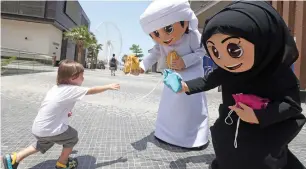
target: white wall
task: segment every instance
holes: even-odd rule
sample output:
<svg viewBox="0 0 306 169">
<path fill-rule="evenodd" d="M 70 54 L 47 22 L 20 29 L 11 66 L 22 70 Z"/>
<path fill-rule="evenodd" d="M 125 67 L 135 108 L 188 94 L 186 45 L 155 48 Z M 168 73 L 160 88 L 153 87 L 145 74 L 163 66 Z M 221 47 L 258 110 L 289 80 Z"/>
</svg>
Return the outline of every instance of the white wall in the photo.
<svg viewBox="0 0 306 169">
<path fill-rule="evenodd" d="M 52 56 L 54 56 L 53 52 L 57 56 L 57 60 L 60 60 L 61 50 L 62 37 L 63 32 L 54 26 L 50 24 L 48 25 L 49 39 L 49 51 L 48 53 Z"/>
<path fill-rule="evenodd" d="M 74 60 L 75 53 L 75 49 L 76 47 L 75 43 L 72 42 L 74 41 L 69 40 L 67 44 L 66 57 L 66 59 L 69 59 Z"/>
<path fill-rule="evenodd" d="M 6 48 L 10 48 L 19 50 L 23 50 L 52 56 L 54 52 L 59 59 L 61 51 L 62 35 L 62 31 L 50 24 L 46 24 L 30 22 L 11 20 L 5 19 L 1 19 L 1 47 Z"/>
</svg>

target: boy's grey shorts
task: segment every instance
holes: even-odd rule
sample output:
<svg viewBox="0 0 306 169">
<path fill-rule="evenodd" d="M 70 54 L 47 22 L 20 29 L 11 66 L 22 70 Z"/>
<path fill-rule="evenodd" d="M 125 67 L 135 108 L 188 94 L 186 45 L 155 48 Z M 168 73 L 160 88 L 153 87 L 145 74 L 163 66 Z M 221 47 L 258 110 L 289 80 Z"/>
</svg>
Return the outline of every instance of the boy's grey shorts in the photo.
<svg viewBox="0 0 306 169">
<path fill-rule="evenodd" d="M 45 137 L 40 137 L 33 135 L 35 136 L 37 140 L 36 142 L 32 144 L 32 146 L 43 154 L 48 150 L 55 144 L 63 145 L 64 148 L 72 148 L 77 144 L 78 140 L 78 132 L 73 128 L 69 126 L 67 130 L 63 133 L 55 136 Z"/>
</svg>

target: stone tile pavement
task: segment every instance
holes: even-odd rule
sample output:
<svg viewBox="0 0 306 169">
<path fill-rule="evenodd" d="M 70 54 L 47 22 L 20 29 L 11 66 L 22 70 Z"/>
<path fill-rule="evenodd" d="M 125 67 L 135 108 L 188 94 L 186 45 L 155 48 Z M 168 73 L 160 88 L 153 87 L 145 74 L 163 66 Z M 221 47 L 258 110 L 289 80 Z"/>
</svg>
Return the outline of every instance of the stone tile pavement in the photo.
<svg viewBox="0 0 306 169">
<path fill-rule="evenodd" d="M 86 71 L 84 86 L 91 86 L 100 85 L 117 82 L 121 84 L 121 91 L 108 91 L 101 94 L 90 96 L 86 96 L 81 102 L 77 103 L 73 111 L 73 115 L 70 120 L 70 124 L 78 130 L 80 140 L 73 153 L 73 156 L 78 158 L 79 162 L 79 169 L 111 168 L 122 169 L 130 168 L 131 169 L 155 169 L 159 168 L 164 169 L 168 168 L 175 169 L 206 169 L 214 157 L 214 153 L 212 145 L 202 151 L 187 152 L 180 149 L 165 145 L 158 142 L 153 138 L 154 126 L 159 99 L 162 88 L 161 84 L 147 97 L 141 100 L 137 100 L 151 91 L 160 80 L 161 76 L 156 74 L 143 75 L 138 77 L 132 76 L 126 76 L 118 72 L 116 77 L 111 77 L 109 70 L 98 70 L 96 71 Z M 47 91 L 55 82 L 56 72 L 31 74 L 1 77 L 1 155 L 10 152 L 19 150 L 27 146 L 33 142 L 34 138 L 31 134 L 31 125 L 37 113 L 39 106 Z M 43 155 L 38 153 L 25 159 L 20 165 L 20 169 L 48 169 L 54 168 L 55 162 L 61 151 L 61 147 L 57 145 Z M 293 141 L 290 147 L 306 166 L 306 128 L 304 128 L 297 138 Z M 210 114 L 210 124 L 217 118 L 217 109 L 221 99 L 220 93 L 213 91 L 208 91 L 207 95 Z"/>
</svg>

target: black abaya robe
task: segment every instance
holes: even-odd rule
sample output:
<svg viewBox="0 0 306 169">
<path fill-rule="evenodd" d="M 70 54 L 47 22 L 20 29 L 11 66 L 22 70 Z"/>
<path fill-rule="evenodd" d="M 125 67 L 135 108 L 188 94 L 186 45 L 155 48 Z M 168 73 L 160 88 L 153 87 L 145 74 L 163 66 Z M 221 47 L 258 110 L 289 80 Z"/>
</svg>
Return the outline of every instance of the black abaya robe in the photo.
<svg viewBox="0 0 306 169">
<path fill-rule="evenodd" d="M 285 91 L 285 97 L 280 98 L 277 93 L 267 93 L 265 89 L 269 83 L 268 79 L 262 79 L 267 83 L 262 83 L 250 82 L 250 84 L 242 84 L 234 88 L 226 83 L 218 84 L 219 79 L 213 79 L 218 77 L 218 70 L 209 74 L 208 78 L 200 78 L 185 82 L 191 91 L 186 94 L 192 94 L 212 89 L 222 84 L 222 98 L 223 102 L 219 107 L 219 117 L 211 128 L 212 141 L 216 155 L 216 160 L 219 167 L 215 169 L 280 169 L 303 169 L 305 168 L 294 156 L 288 149 L 288 145 L 299 132 L 305 123 L 305 117 L 301 114 L 302 110 L 300 106 L 299 91 L 299 85 L 293 86 Z M 255 124 L 250 124 L 242 121 L 240 122 L 239 131 L 237 139 L 237 148 L 234 147 L 234 140 L 238 116 L 234 113 L 230 116 L 233 120 L 233 124 L 229 125 L 225 123 L 225 118 L 227 117 L 230 110 L 228 107 L 235 104 L 232 94 L 238 93 L 253 94 L 265 98 L 272 95 L 276 98 L 270 98 L 272 101 L 265 111 L 254 111 L 260 123 L 259 125 Z M 288 68 L 287 75 L 282 76 L 288 80 L 296 80 L 295 76 L 292 71 Z M 288 157 L 290 160 L 287 162 Z M 287 78 L 291 76 L 291 79 Z"/>
<path fill-rule="evenodd" d="M 290 67 L 298 58 L 298 51 L 295 42 L 282 18 L 272 6 L 266 2 L 262 1 L 238 1 L 229 5 L 206 21 L 202 36 L 202 43 L 208 52 L 207 41 L 212 35 L 218 33 L 243 38 L 254 44 L 254 64 L 251 69 L 245 72 L 238 73 L 234 73 L 224 70 L 219 67 L 206 77 L 194 79 L 186 82 L 189 89 L 188 95 L 212 89 L 218 86 L 222 85 L 222 103 L 219 108 L 219 117 L 211 128 L 212 142 L 215 150 L 216 158 L 213 164 L 213 169 L 303 169 L 305 168 L 293 154 L 288 150 L 288 144 L 295 138 L 302 128 L 306 121 L 300 105 L 299 90 L 299 82 Z M 232 113 L 231 117 L 234 123 L 230 125 L 226 124 L 225 120 L 231 110 L 228 107 L 236 104 L 231 94 L 240 94 L 238 93 L 250 94 L 269 99 L 270 101 L 265 109 L 259 110 L 253 110 L 260 124 L 250 124 L 240 120 L 237 139 L 237 148 L 234 147 L 235 136 L 238 117 L 236 113 Z"/>
</svg>

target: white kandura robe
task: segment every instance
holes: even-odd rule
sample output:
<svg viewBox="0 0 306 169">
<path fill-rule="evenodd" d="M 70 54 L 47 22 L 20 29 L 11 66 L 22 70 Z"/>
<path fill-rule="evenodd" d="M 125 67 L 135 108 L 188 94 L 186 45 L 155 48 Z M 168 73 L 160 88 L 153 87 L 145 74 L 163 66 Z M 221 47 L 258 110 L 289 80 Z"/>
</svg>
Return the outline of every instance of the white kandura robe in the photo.
<svg viewBox="0 0 306 169">
<path fill-rule="evenodd" d="M 164 87 L 159 106 L 155 132 L 156 137 L 168 143 L 182 147 L 186 147 L 188 148 L 202 146 L 208 142 L 208 134 L 209 130 L 208 119 L 208 112 L 207 108 L 206 97 L 204 92 L 188 96 L 184 93 L 178 94 L 174 93 L 171 89 L 166 86 Z M 159 61 L 163 69 L 167 68 L 165 63 L 166 61 L 166 57 L 170 51 L 175 50 L 184 60 L 186 67 L 183 71 L 178 72 L 182 77 L 184 81 L 190 80 L 195 78 L 204 76 L 203 63 L 203 58 L 206 53 L 204 48 L 200 47 L 201 34 L 197 31 L 190 30 L 188 34 L 184 34 L 181 39 L 171 46 L 165 46 L 156 44 L 152 50 L 149 56 L 145 57 L 140 65 L 142 69 L 146 70 L 158 61 Z"/>
</svg>

